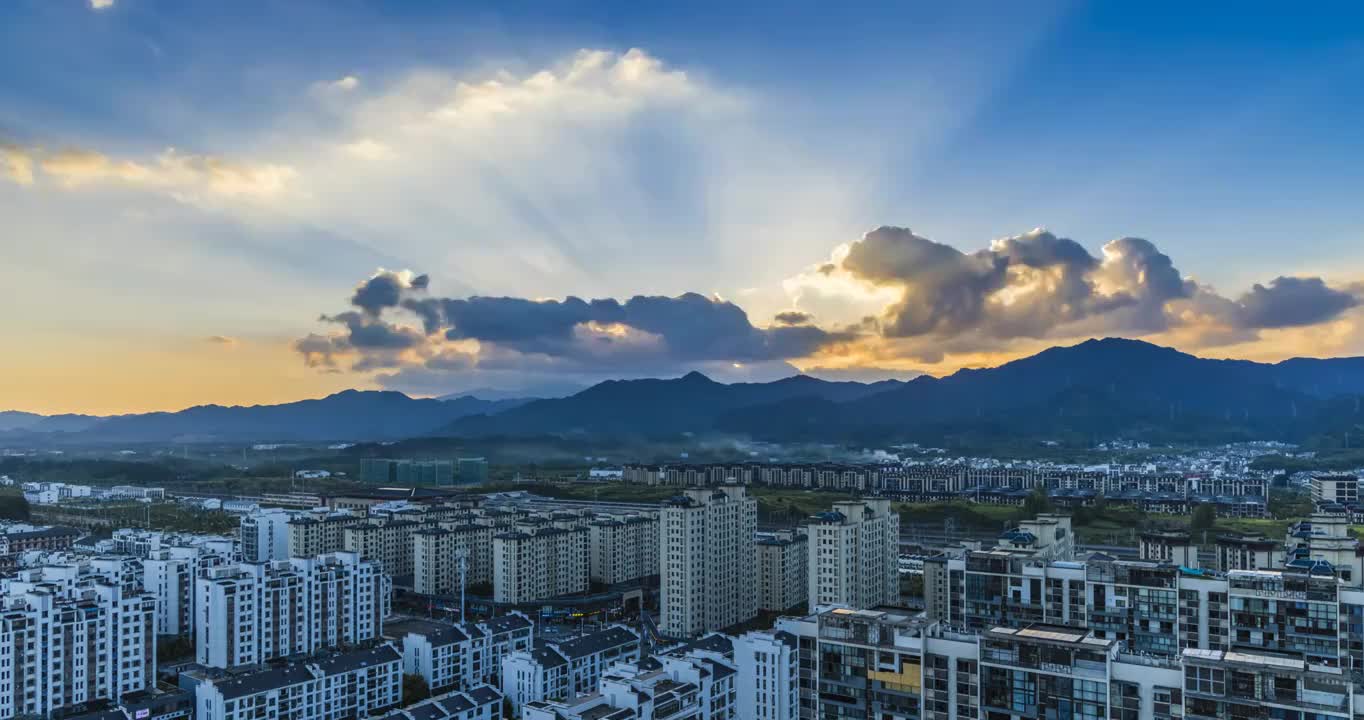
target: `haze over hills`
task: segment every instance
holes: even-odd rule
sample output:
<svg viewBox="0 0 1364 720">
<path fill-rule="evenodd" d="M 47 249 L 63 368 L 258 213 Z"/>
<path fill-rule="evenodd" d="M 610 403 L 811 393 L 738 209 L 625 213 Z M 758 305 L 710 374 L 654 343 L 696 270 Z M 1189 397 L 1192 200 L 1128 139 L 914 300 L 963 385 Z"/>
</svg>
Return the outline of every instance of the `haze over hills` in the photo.
<svg viewBox="0 0 1364 720">
<path fill-rule="evenodd" d="M 1359 398 L 1364 395 L 1364 358 L 1295 359 L 1273 364 L 1201 358 L 1137 340 L 1105 339 L 1052 349 L 993 368 L 964 370 L 942 378 L 922 376 L 909 381 L 832 382 L 801 375 L 766 383 L 721 384 L 695 371 L 680 378 L 607 381 L 562 398 L 489 400 L 466 395 L 445 399 L 416 399 L 397 392 L 350 390 L 319 399 L 254 407 L 206 405 L 183 410 L 101 418 L 81 415 L 44 416 L 13 411 L 0 413 L 0 438 L 45 440 L 69 443 L 378 441 L 423 437 L 637 436 L 656 437 L 716 433 L 774 441 L 884 442 L 911 439 L 929 441 L 958 438 L 1065 438 L 1079 440 L 1120 436 L 1200 442 L 1239 438 L 1294 439 L 1363 424 Z"/>
</svg>

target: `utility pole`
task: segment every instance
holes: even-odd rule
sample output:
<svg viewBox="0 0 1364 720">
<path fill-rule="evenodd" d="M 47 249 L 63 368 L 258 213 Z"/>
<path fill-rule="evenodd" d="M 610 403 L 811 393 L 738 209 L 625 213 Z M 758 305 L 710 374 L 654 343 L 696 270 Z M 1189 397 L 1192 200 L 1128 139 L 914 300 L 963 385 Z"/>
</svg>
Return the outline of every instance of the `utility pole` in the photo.
<svg viewBox="0 0 1364 720">
<path fill-rule="evenodd" d="M 456 561 L 460 579 L 460 621 L 461 627 L 466 621 L 466 588 L 468 564 L 468 551 L 462 549 L 456 553 Z"/>
</svg>

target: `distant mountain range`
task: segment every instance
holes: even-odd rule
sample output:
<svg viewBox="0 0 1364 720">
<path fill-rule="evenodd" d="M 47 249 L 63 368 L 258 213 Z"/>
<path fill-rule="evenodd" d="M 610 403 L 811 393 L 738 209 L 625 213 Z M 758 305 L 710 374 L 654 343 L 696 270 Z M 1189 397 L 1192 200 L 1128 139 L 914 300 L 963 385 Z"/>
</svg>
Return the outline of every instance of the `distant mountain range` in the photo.
<svg viewBox="0 0 1364 720">
<path fill-rule="evenodd" d="M 509 438 L 543 436 L 675 437 L 684 433 L 741 435 L 771 441 L 832 441 L 877 443 L 904 439 L 931 442 L 1032 438 L 1086 442 L 1120 436 L 1158 440 L 1219 441 L 1238 439 L 1294 439 L 1342 430 L 1364 434 L 1364 358 L 1294 359 L 1274 364 L 1200 358 L 1140 341 L 1105 338 L 1053 349 L 993 368 L 964 370 L 942 378 L 923 376 L 908 381 L 832 382 L 799 375 L 768 383 L 721 384 L 695 372 L 679 378 L 603 382 L 566 397 L 550 399 L 513 398 L 490 400 L 462 394 L 448 399 L 414 399 L 397 392 L 345 391 L 324 398 L 277 405 L 244 407 L 200 406 L 180 411 L 106 417 L 0 412 L 0 441 L 59 441 L 67 443 L 378 441 L 420 437 Z"/>
<path fill-rule="evenodd" d="M 1294 359 L 1275 364 L 1205 359 L 1141 341 L 1107 338 L 1053 349 L 993 368 L 963 370 L 941 379 L 925 375 L 906 382 L 832 383 L 801 376 L 764 384 L 718 384 L 695 372 L 679 379 L 607 382 L 563 399 L 539 400 L 490 417 L 468 416 L 455 421 L 442 433 L 457 436 L 513 436 L 552 433 L 666 435 L 682 432 L 739 434 L 772 441 L 881 441 L 905 439 L 1062 437 L 1074 439 L 1131 435 L 1185 440 L 1292 437 L 1328 431 L 1342 423 L 1360 423 L 1359 396 L 1364 395 L 1364 358 Z"/>
<path fill-rule="evenodd" d="M 429 434 L 461 417 L 472 414 L 489 415 L 524 404 L 527 399 L 487 400 L 466 396 L 449 400 L 415 399 L 398 392 L 348 390 L 322 398 L 277 405 L 241 406 L 203 405 L 175 412 L 158 412 L 105 417 L 60 415 L 47 417 L 25 413 L 7 412 L 0 415 L 0 439 L 47 441 L 58 439 L 64 443 L 219 442 L 312 442 L 342 440 L 394 440 Z"/>
<path fill-rule="evenodd" d="M 569 433 L 658 435 L 717 430 L 717 420 L 736 410 L 769 406 L 794 399 L 812 402 L 845 403 L 900 388 L 904 383 L 892 380 L 868 384 L 853 382 L 829 382 L 801 375 L 766 383 L 720 384 L 695 371 L 677 379 L 650 379 L 603 382 L 567 398 L 537 400 L 493 416 L 469 416 L 455 421 L 441 434 L 458 435 L 528 435 Z"/>
</svg>

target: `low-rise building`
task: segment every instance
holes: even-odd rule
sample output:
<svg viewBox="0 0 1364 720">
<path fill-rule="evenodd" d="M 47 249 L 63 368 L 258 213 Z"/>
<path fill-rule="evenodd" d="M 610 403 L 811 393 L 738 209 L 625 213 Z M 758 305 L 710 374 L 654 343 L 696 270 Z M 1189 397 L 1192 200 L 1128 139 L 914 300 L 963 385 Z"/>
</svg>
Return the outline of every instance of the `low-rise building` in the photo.
<svg viewBox="0 0 1364 720">
<path fill-rule="evenodd" d="M 385 644 L 374 648 L 337 653 L 275 667 L 235 673 L 208 671 L 185 672 L 180 675 L 181 686 L 194 691 L 196 699 L 196 720 L 325 720 L 335 718 L 362 718 L 399 704 L 402 698 L 402 657 L 393 646 Z"/>
<path fill-rule="evenodd" d="M 408 619 L 388 624 L 384 634 L 402 646 L 405 673 L 422 675 L 432 692 L 472 688 L 482 684 L 500 685 L 501 660 L 511 653 L 528 652 L 533 648 L 533 625 L 527 617 L 518 612 L 476 623 L 454 624 L 430 620 Z"/>
<path fill-rule="evenodd" d="M 1140 534 L 1139 557 L 1144 560 L 1172 563 L 1183 567 L 1194 568 L 1201 567 L 1197 548 L 1188 532 L 1176 531 L 1148 531 Z"/>
<path fill-rule="evenodd" d="M 534 648 L 527 652 L 514 652 L 502 659 L 501 690 L 515 709 L 534 700 L 569 699 L 595 692 L 603 672 L 616 663 L 638 661 L 641 643 L 637 634 L 625 626 L 614 626 L 565 641 L 536 641 Z"/>
<path fill-rule="evenodd" d="M 503 695 L 495 688 L 487 685 L 481 685 L 466 691 L 455 691 L 435 696 L 384 715 L 376 720 L 502 720 Z"/>
</svg>

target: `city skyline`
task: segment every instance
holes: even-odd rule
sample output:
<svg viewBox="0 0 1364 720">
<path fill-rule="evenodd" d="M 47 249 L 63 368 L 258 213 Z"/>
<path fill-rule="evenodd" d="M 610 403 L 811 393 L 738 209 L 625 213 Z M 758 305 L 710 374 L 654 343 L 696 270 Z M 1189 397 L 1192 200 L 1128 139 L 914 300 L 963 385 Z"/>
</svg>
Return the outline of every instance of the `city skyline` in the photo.
<svg viewBox="0 0 1364 720">
<path fill-rule="evenodd" d="M 0 33 L 0 213 L 9 220 L 0 271 L 17 299 L 4 315 L 11 348 L 0 362 L 0 409 L 97 414 L 290 401 L 359 386 L 433 395 L 484 388 L 580 387 L 603 379 L 705 373 L 722 381 L 769 380 L 799 371 L 832 378 L 874 379 L 989 365 L 1094 336 L 1138 337 L 1203 356 L 1256 359 L 1364 354 L 1364 266 L 1351 252 L 1362 240 L 1352 189 L 1360 186 L 1361 51 L 1346 6 L 1288 18 L 1168 6 L 1136 11 L 1079 4 L 1010 8 L 834 10 L 812 6 L 733 12 L 704 4 L 687 13 L 599 5 L 528 10 L 475 5 L 255 4 L 229 9 L 134 0 L 14 4 Z M 32 62 L 61 45 L 61 62 Z"/>
</svg>

